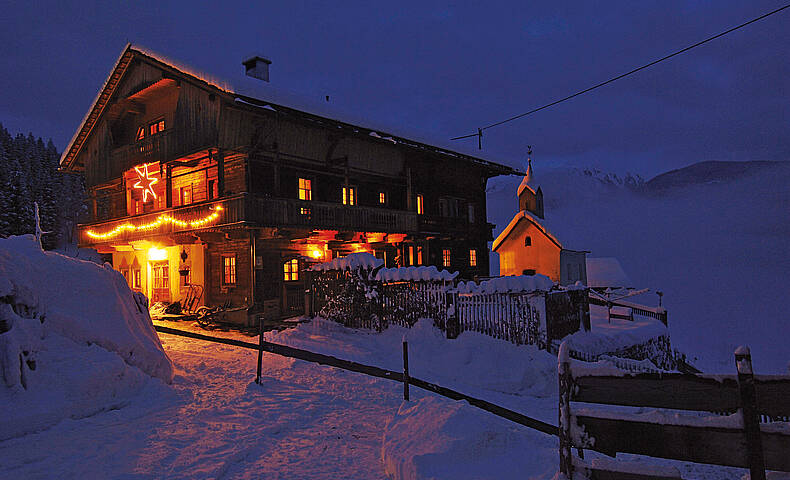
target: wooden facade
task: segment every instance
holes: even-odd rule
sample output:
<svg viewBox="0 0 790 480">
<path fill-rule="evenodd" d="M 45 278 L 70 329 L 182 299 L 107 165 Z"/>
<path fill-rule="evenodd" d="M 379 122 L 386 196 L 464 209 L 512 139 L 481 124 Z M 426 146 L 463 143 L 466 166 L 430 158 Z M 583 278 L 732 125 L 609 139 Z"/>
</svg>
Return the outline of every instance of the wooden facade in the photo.
<svg viewBox="0 0 790 480">
<path fill-rule="evenodd" d="M 493 226 L 486 221 L 485 182 L 494 175 L 519 173 L 511 168 L 394 136 L 384 138 L 368 129 L 242 95 L 172 66 L 154 54 L 128 45 L 60 162 L 64 169 L 84 172 L 90 205 L 88 221 L 78 226 L 79 244 L 112 256 L 114 267 L 136 265 L 126 273 L 131 287 L 163 301 L 176 301 L 190 283 L 201 286 L 201 304 L 247 307 L 249 322 L 264 310 L 288 316 L 303 306 L 304 270 L 310 263 L 365 250 L 385 260 L 387 266 L 431 265 L 461 272 L 462 277 L 488 274 L 488 248 Z"/>
</svg>

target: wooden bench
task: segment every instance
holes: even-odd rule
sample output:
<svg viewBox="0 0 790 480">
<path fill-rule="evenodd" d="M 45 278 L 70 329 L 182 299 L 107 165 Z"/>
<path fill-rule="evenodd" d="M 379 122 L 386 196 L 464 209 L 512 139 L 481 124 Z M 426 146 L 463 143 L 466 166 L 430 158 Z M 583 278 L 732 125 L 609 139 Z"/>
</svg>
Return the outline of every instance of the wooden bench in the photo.
<svg viewBox="0 0 790 480">
<path fill-rule="evenodd" d="M 641 468 L 632 463 L 606 459 L 584 462 L 582 449 L 591 449 L 614 457 L 618 452 L 700 463 L 749 468 L 752 480 L 765 480 L 765 469 L 790 472 L 790 423 L 772 423 L 760 425 L 760 418 L 790 420 L 790 376 L 756 376 L 752 373 L 750 352 L 742 347 L 734 352 L 738 375 L 694 375 L 675 373 L 650 373 L 632 374 L 581 368 L 571 369 L 567 346 L 562 344 L 559 353 L 559 408 L 560 472 L 572 479 L 574 470 L 596 480 L 638 480 L 680 478 L 680 473 L 673 469 L 659 468 Z M 647 407 L 674 411 L 656 410 L 645 413 L 629 413 L 623 407 Z M 573 458 L 571 451 L 578 448 L 579 458 Z M 590 405 L 580 405 L 572 402 L 583 402 Z"/>
</svg>

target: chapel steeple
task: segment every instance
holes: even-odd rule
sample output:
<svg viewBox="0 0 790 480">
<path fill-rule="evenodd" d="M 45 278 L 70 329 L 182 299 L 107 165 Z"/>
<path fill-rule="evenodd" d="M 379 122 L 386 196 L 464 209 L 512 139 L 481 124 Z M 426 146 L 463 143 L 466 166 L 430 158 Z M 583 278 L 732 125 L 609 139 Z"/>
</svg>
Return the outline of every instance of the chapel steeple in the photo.
<svg viewBox="0 0 790 480">
<path fill-rule="evenodd" d="M 517 193 L 520 211 L 527 211 L 542 219 L 544 218 L 543 194 L 540 187 L 534 188 L 535 183 L 533 169 L 531 163 L 532 148 L 528 145 L 528 165 L 526 174 L 518 188 Z"/>
</svg>

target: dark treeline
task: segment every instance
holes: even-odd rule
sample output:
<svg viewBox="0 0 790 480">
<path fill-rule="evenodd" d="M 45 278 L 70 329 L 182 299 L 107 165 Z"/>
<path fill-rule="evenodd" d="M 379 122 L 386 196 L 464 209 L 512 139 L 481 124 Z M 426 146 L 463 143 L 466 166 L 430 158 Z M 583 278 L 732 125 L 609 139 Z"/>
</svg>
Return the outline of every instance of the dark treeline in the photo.
<svg viewBox="0 0 790 480">
<path fill-rule="evenodd" d="M 42 230 L 50 233 L 43 235 L 42 242 L 45 248 L 51 249 L 68 245 L 73 243 L 74 227 L 80 216 L 85 211 L 83 177 L 58 171 L 59 154 L 51 140 L 46 143 L 40 138 L 34 138 L 32 134 L 12 136 L 0 123 L 0 237 L 35 233 L 34 202 L 38 203 Z"/>
</svg>

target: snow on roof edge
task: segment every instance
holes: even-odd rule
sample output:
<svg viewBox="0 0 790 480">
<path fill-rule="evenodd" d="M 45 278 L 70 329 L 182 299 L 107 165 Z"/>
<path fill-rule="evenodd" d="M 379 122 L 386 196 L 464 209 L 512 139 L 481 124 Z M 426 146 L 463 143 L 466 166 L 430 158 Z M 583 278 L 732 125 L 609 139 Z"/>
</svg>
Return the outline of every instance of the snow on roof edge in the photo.
<svg viewBox="0 0 790 480">
<path fill-rule="evenodd" d="M 522 210 L 517 213 L 505 229 L 497 236 L 492 245 L 492 251 L 496 251 L 503 241 L 508 237 L 511 232 L 520 221 L 522 218 L 530 221 L 561 249 L 564 249 L 562 243 L 536 218 L 524 210 Z"/>
</svg>

